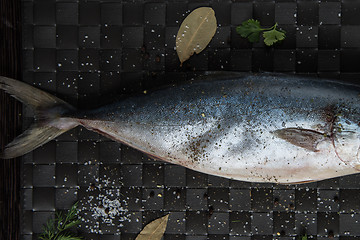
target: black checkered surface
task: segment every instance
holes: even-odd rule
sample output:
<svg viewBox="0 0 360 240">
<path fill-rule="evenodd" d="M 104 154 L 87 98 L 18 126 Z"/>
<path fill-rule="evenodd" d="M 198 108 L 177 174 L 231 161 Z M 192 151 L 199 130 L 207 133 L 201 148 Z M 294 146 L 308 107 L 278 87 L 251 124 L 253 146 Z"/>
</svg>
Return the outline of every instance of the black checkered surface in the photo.
<svg viewBox="0 0 360 240">
<path fill-rule="evenodd" d="M 340 0 L 319 1 L 293 0 L 176 1 L 64 0 L 22 0 L 22 15 L 23 81 L 55 94 L 78 108 L 89 108 L 110 102 L 120 94 L 129 94 L 193 77 L 194 72 L 204 71 L 281 72 L 340 79 L 360 83 L 360 1 Z M 218 239 L 235 240 L 262 239 L 296 239 L 305 233 L 312 239 L 360 239 L 360 174 L 303 185 L 284 185 L 249 183 L 211 176 L 152 159 L 140 152 L 80 127 L 68 132 L 23 157 L 22 162 L 21 236 L 23 240 L 36 239 L 47 219 L 54 217 L 55 210 L 66 210 L 78 200 L 82 223 L 78 231 L 87 239 L 134 239 L 145 225 L 155 219 L 170 213 L 168 225 L 164 236 L 165 240 L 179 239 L 188 240 Z M 174 48 L 177 31 L 184 18 L 194 9 L 203 6 L 211 6 L 215 11 L 218 26 L 215 36 L 206 49 L 198 55 L 194 56 L 181 67 Z M 234 28 L 249 18 L 259 19 L 262 25 L 270 26 L 277 22 L 287 33 L 286 39 L 273 47 L 266 47 L 263 42 L 252 44 L 238 35 Z M 33 113 L 26 107 L 24 113 L 24 129 L 29 126 Z"/>
</svg>

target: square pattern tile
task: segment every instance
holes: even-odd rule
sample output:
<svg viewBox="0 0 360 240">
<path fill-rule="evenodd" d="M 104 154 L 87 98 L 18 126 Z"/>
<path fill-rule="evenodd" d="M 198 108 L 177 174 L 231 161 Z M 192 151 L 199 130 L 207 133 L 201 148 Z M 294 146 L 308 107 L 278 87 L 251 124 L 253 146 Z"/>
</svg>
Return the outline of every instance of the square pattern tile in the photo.
<svg viewBox="0 0 360 240">
<path fill-rule="evenodd" d="M 191 77 L 192 71 L 208 71 L 221 70 L 253 72 L 266 71 L 293 72 L 324 76 L 339 77 L 359 83 L 360 29 L 360 2 L 341 0 L 323 1 L 287 0 L 266 1 L 262 0 L 180 1 L 58 0 L 22 0 L 23 18 L 23 75 L 24 81 L 56 94 L 79 108 L 90 108 L 119 94 L 138 92 L 157 85 L 173 83 Z M 260 239 L 296 239 L 300 235 L 306 233 L 314 239 L 355 239 L 360 237 L 360 186 L 359 175 L 350 176 L 311 184 L 288 186 L 239 182 L 207 175 L 152 159 L 142 153 L 82 128 L 78 128 L 37 149 L 23 158 L 21 185 L 21 227 L 22 239 L 36 239 L 47 219 L 53 218 L 55 210 L 65 210 L 78 200 L 82 223 L 79 230 L 86 239 L 134 239 L 145 225 L 155 219 L 170 212 L 170 217 L 164 239 L 200 240 L 209 239 L 249 240 Z M 174 47 L 178 27 L 189 12 L 199 6 L 211 6 L 215 11 L 218 22 L 217 33 L 207 49 L 180 66 Z M 251 44 L 236 33 L 236 26 L 250 18 L 257 18 L 264 26 L 270 26 L 277 22 L 287 33 L 287 40 L 270 48 L 261 43 Z"/>
</svg>

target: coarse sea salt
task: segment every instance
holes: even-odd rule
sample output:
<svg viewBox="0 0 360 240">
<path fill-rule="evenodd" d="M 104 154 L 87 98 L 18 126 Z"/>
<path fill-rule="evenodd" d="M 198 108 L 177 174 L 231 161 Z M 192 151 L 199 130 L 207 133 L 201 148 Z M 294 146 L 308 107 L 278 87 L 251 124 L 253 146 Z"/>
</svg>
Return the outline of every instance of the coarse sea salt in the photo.
<svg viewBox="0 0 360 240">
<path fill-rule="evenodd" d="M 80 198 L 79 212 L 82 222 L 81 224 L 83 228 L 90 233 L 107 233 L 102 229 L 116 228 L 116 233 L 120 233 L 124 222 L 130 222 L 131 212 L 130 214 L 127 208 L 128 204 L 125 198 L 121 193 L 120 188 L 111 188 L 112 186 L 116 186 L 115 180 L 108 178 L 104 174 L 104 179 L 96 179 L 99 184 L 96 186 L 92 185 L 87 188 L 85 196 L 81 199 Z"/>
</svg>

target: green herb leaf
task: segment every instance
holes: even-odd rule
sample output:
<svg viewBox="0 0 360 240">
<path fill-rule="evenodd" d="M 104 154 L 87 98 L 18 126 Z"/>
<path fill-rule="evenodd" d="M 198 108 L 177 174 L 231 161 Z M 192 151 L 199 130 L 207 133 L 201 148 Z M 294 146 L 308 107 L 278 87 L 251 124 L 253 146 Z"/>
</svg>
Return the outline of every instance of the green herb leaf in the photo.
<svg viewBox="0 0 360 240">
<path fill-rule="evenodd" d="M 69 229 L 76 226 L 80 224 L 81 221 L 79 220 L 75 220 L 65 225 L 64 226 L 64 230 Z"/>
<path fill-rule="evenodd" d="M 267 46 L 271 46 L 275 43 L 279 41 L 281 41 L 285 39 L 285 31 L 280 30 L 276 30 L 276 28 L 273 28 L 275 29 L 268 31 L 263 32 L 264 42 Z"/>
<path fill-rule="evenodd" d="M 258 20 L 250 19 L 241 23 L 243 24 L 239 26 L 236 29 L 237 33 L 241 35 L 242 37 L 247 38 L 250 42 L 255 43 L 253 42 L 258 42 L 260 38 L 260 34 L 263 30 L 260 25 L 260 23 Z"/>
<path fill-rule="evenodd" d="M 83 238 L 75 236 L 67 235 L 61 235 L 57 237 L 56 240 L 83 240 Z"/>
<path fill-rule="evenodd" d="M 83 240 L 83 238 L 76 236 L 75 235 L 70 233 L 65 233 L 67 234 L 60 235 L 55 239 L 58 240 Z"/>
<path fill-rule="evenodd" d="M 80 224 L 80 220 L 77 214 L 77 203 L 76 203 L 68 210 L 69 211 L 65 214 L 59 211 L 55 212 L 55 218 L 53 219 L 48 220 L 48 222 L 44 225 L 43 229 L 43 233 L 39 236 L 39 239 L 46 240 L 80 240 L 84 238 L 77 236 L 71 230 L 70 232 L 70 228 L 74 227 Z"/>
<path fill-rule="evenodd" d="M 308 240 L 307 235 L 305 235 L 301 237 L 301 240 L 307 240 L 307 238 Z"/>
<path fill-rule="evenodd" d="M 237 33 L 241 35 L 242 37 L 247 38 L 250 42 L 254 43 L 259 41 L 261 32 L 263 32 L 264 43 L 268 46 L 272 46 L 275 43 L 281 41 L 285 39 L 285 34 L 286 32 L 282 30 L 277 30 L 277 23 L 273 26 L 269 28 L 262 28 L 259 21 L 254 19 L 250 19 L 241 23 L 243 24 L 239 26 L 236 29 Z"/>
</svg>

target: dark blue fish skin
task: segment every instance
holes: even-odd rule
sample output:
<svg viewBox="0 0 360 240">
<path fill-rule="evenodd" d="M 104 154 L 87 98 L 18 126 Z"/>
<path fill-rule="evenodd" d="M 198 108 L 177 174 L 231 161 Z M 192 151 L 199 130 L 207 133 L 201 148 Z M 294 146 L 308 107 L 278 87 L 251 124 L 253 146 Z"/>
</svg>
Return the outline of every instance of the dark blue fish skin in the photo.
<svg viewBox="0 0 360 240">
<path fill-rule="evenodd" d="M 78 117 L 88 119 L 116 122 L 139 122 L 151 124 L 158 123 L 174 124 L 191 123 L 195 121 L 200 121 L 209 116 L 217 118 L 243 118 L 248 120 L 255 119 L 259 114 L 279 108 L 286 109 L 290 115 L 299 112 L 320 113 L 326 109 L 336 111 L 335 114 L 342 112 L 350 117 L 358 119 L 359 113 L 360 87 L 356 85 L 335 81 L 269 74 L 245 75 L 240 74 L 237 78 L 233 76 L 228 79 L 193 81 L 183 85 L 170 87 L 147 94 L 134 96 L 94 110 L 79 113 Z"/>
</svg>

